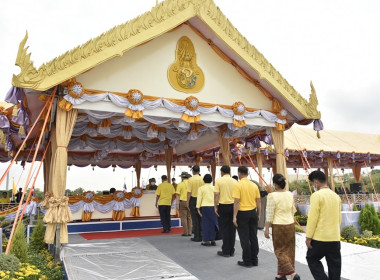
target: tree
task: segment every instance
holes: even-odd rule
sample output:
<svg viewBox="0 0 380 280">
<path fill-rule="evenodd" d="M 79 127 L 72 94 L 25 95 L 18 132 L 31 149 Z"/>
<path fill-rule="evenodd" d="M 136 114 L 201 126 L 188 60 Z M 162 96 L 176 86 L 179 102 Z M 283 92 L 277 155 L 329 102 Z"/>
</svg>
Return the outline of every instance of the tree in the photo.
<svg viewBox="0 0 380 280">
<path fill-rule="evenodd" d="M 39 219 L 36 226 L 33 230 L 30 241 L 29 246 L 30 249 L 35 251 L 39 251 L 47 247 L 44 241 L 45 230 L 44 223 L 42 219 Z"/>
<path fill-rule="evenodd" d="M 20 261 L 21 262 L 27 262 L 28 258 L 27 249 L 27 244 L 25 234 L 25 226 L 23 222 L 21 222 L 17 227 L 15 235 L 13 237 L 12 242 L 10 248 L 10 252 L 16 256 Z"/>
</svg>

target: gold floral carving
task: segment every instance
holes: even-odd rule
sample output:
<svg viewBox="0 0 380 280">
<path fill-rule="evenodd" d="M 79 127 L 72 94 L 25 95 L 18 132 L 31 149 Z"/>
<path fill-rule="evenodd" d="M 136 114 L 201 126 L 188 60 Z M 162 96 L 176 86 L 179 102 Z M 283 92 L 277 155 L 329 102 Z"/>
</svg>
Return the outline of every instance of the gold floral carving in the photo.
<svg viewBox="0 0 380 280">
<path fill-rule="evenodd" d="M 312 82 L 310 82 L 311 92 L 310 96 L 309 97 L 309 101 L 307 105 L 306 106 L 306 110 L 308 115 L 310 119 L 320 119 L 321 117 L 321 113 L 317 110 L 318 102 L 317 96 Z"/>
<path fill-rule="evenodd" d="M 27 38 L 27 34 L 20 44 L 16 61 L 21 70 L 20 75 L 14 75 L 12 81 L 14 86 L 29 88 L 45 91 L 100 64 L 129 50 L 161 35 L 171 30 L 190 19 L 196 16 L 202 20 L 220 38 L 251 67 L 265 80 L 271 85 L 306 118 L 314 119 L 320 117 L 320 113 L 317 109 L 317 98 L 313 87 L 309 102 L 302 97 L 270 63 L 266 59 L 231 23 L 216 5 L 213 0 L 166 0 L 161 2 L 150 11 L 124 24 L 119 25 L 80 46 L 71 50 L 36 69 L 32 62 L 25 46 Z"/>
<path fill-rule="evenodd" d="M 171 85 L 174 89 L 187 93 L 192 93 L 199 92 L 203 88 L 204 82 L 204 76 L 203 72 L 196 62 L 196 55 L 194 47 L 192 42 L 188 37 L 184 36 L 178 41 L 176 50 L 175 55 L 176 56 L 175 61 L 168 69 L 168 78 Z"/>
<path fill-rule="evenodd" d="M 38 89 L 41 81 L 44 77 L 43 71 L 37 71 L 33 64 L 33 61 L 30 60 L 31 53 L 27 53 L 28 47 L 24 47 L 28 38 L 28 33 L 26 32 L 24 39 L 20 43 L 16 60 L 15 64 L 21 68 L 21 72 L 17 75 L 13 75 L 12 82 L 14 86 L 27 88 Z"/>
</svg>

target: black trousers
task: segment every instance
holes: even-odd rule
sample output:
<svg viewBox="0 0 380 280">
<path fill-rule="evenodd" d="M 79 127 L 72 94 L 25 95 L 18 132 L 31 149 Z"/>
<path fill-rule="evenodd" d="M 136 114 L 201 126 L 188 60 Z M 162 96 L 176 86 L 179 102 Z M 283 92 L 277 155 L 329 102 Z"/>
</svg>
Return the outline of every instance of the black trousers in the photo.
<svg viewBox="0 0 380 280">
<path fill-rule="evenodd" d="M 235 251 L 236 229 L 236 228 L 233 223 L 233 210 L 234 204 L 219 204 L 218 208 L 219 218 L 219 226 L 222 237 L 223 242 L 222 249 L 223 254 L 232 255 L 233 255 Z"/>
<path fill-rule="evenodd" d="M 308 264 L 310 270 L 315 280 L 340 280 L 341 270 L 341 264 L 340 241 L 331 242 L 327 242 L 312 240 L 311 243 L 312 249 L 308 249 L 306 257 Z M 328 269 L 328 278 L 326 274 L 325 274 L 323 265 L 320 260 L 325 257 L 327 263 Z"/>
<path fill-rule="evenodd" d="M 197 199 L 196 197 L 190 197 L 189 205 L 191 218 L 192 220 L 194 236 L 194 239 L 199 241 L 202 240 L 201 227 L 201 218 L 198 212 L 196 207 Z"/>
<path fill-rule="evenodd" d="M 258 217 L 256 209 L 246 211 L 238 211 L 237 216 L 237 220 L 238 228 L 237 228 L 243 253 L 242 256 L 244 263 L 249 264 L 258 264 L 258 256 L 259 248 L 258 244 L 257 233 Z"/>
<path fill-rule="evenodd" d="M 164 230 L 169 231 L 171 230 L 171 220 L 170 216 L 171 206 L 165 205 L 161 205 L 163 206 L 158 206 L 159 211 L 160 215 L 161 224 L 162 224 Z"/>
</svg>

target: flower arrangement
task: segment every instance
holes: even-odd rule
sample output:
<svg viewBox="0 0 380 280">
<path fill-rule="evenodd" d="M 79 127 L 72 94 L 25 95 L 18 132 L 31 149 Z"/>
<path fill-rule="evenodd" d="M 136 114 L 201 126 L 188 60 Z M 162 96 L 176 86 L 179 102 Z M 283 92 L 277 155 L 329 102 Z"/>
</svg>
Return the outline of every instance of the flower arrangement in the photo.
<svg viewBox="0 0 380 280">
<path fill-rule="evenodd" d="M 341 236 L 341 241 L 355 244 L 369 247 L 376 248 L 380 249 L 380 235 L 375 235 L 377 236 L 367 237 L 355 237 L 352 239 L 346 239 L 342 237 Z"/>
</svg>

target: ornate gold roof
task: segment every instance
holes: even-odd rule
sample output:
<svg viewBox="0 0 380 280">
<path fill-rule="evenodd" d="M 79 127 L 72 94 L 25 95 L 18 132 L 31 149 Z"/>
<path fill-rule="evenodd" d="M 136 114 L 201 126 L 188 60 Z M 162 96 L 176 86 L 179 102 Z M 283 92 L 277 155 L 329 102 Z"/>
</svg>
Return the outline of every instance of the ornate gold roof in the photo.
<svg viewBox="0 0 380 280">
<path fill-rule="evenodd" d="M 14 86 L 44 91 L 51 88 L 92 68 L 135 47 L 163 34 L 194 17 L 198 17 L 244 61 L 272 86 L 307 119 L 320 119 L 321 115 L 317 109 L 318 101 L 314 88 L 311 84 L 311 92 L 309 102 L 299 94 L 265 58 L 231 23 L 215 4 L 212 0 L 166 0 L 161 2 L 150 11 L 132 20 L 117 26 L 95 38 L 42 65 L 37 70 L 34 66 L 27 51 L 28 47 L 25 47 L 28 35 L 20 42 L 16 63 L 21 69 L 20 75 L 13 75 L 12 82 Z"/>
</svg>

